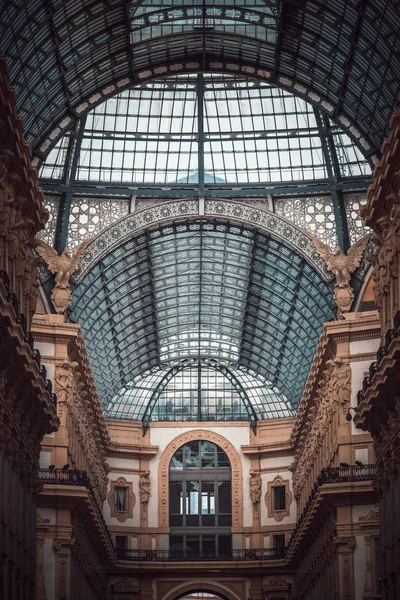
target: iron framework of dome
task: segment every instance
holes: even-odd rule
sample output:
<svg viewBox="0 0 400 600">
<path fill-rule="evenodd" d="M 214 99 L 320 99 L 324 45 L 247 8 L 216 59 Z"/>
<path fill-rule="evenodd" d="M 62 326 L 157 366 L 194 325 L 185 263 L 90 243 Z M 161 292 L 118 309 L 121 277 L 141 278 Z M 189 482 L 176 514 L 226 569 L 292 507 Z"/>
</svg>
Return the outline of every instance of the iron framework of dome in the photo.
<svg viewBox="0 0 400 600">
<path fill-rule="evenodd" d="M 104 406 L 116 406 L 122 394 L 129 405 L 134 384 L 151 373 L 168 378 L 187 358 L 197 361 L 198 378 L 204 370 L 216 380 L 227 376 L 232 400 L 237 393 L 250 420 L 272 416 L 273 410 L 255 409 L 249 377 L 261 381 L 290 412 L 296 407 L 322 322 L 331 316 L 329 281 L 316 272 L 304 251 L 257 227 L 259 214 L 274 213 L 304 232 L 311 231 L 332 247 L 338 244 L 345 250 L 365 233 L 359 214 L 388 121 L 399 91 L 400 70 L 396 4 L 394 0 L 361 2 L 274 0 L 224 3 L 198 2 L 165 4 L 160 0 L 50 1 L 11 2 L 0 0 L 0 38 L 35 163 L 39 166 L 51 220 L 42 236 L 59 250 L 94 235 L 110 244 L 108 255 L 104 255 L 76 287 L 73 317 L 91 323 L 85 333 Z M 186 205 L 196 199 L 198 219 L 186 218 L 186 227 L 224 227 L 228 246 L 252 233 L 254 239 L 245 252 L 252 266 L 241 280 L 243 313 L 235 312 L 236 324 L 227 336 L 226 313 L 219 314 L 218 336 L 210 335 L 204 348 L 201 344 L 202 318 L 198 318 L 197 352 L 184 337 L 171 341 L 160 324 L 158 286 L 163 291 L 164 279 L 150 261 L 157 252 L 156 232 L 165 231 L 164 221 L 117 247 L 111 238 L 114 224 L 133 214 L 150 215 L 146 209 L 173 201 Z M 167 391 L 156 384 L 141 420 L 166 415 Z M 207 306 L 207 327 L 215 316 L 207 304 L 208 274 L 201 266 L 193 275 L 201 280 L 194 306 Z M 248 204 L 247 225 L 221 208 L 227 200 Z M 241 288 L 226 286 L 223 280 L 219 304 L 234 300 Z M 107 357 L 114 378 L 109 390 L 104 388 L 101 370 Z M 256 284 L 259 247 L 269 275 Z M 124 303 L 129 294 L 136 299 L 138 283 L 143 296 L 132 304 L 140 309 L 138 318 Z M 185 288 L 183 266 L 177 264 L 175 293 Z M 320 290 L 314 298 L 305 292 L 305 273 Z M 301 314 L 301 344 L 294 350 L 294 326 Z M 146 240 L 133 265 L 130 246 L 140 240 Z M 315 299 L 321 313 L 303 318 Z M 259 350 L 268 332 L 271 353 Z M 175 326 L 182 331 L 181 315 L 175 306 Z M 202 257 L 215 248 L 202 249 L 200 243 L 195 252 Z M 215 269 L 230 265 L 220 254 Z M 97 333 L 105 339 L 103 351 L 95 341 Z M 180 369 L 167 384 L 185 377 Z M 138 354 L 134 369 L 128 361 L 133 352 Z M 91 278 L 97 298 L 85 286 Z M 204 365 L 204 359 L 217 361 L 212 367 Z M 213 218 L 204 218 L 211 203 Z M 123 333 L 122 316 L 127 317 L 127 329 Z M 183 227 L 181 217 L 170 227 Z M 289 268 L 299 268 L 292 280 Z M 293 364 L 300 367 L 293 381 Z M 116 260 L 120 273 L 107 260 Z M 124 289 L 122 304 L 115 298 Z M 118 253 L 127 250 L 126 263 Z M 94 307 L 95 321 L 87 307 Z"/>
<path fill-rule="evenodd" d="M 107 415 L 140 419 L 145 423 L 160 411 L 154 409 L 173 378 L 195 361 L 203 373 L 211 368 L 227 377 L 240 399 L 250 421 L 277 416 L 290 416 L 298 404 L 322 324 L 332 315 L 332 300 L 328 277 L 323 277 L 308 260 L 271 235 L 221 219 L 213 220 L 204 218 L 153 227 L 117 243 L 80 275 L 72 303 L 72 318 L 81 324 L 90 356 L 98 390 Z M 192 418 L 199 415 L 200 404 L 190 411 Z M 229 420 L 227 408 L 223 417 Z M 107 230 L 102 237 L 107 240 Z"/>
<path fill-rule="evenodd" d="M 293 220 L 299 225 L 312 231 L 332 247 L 338 243 L 345 249 L 364 233 L 358 211 L 365 198 L 365 191 L 370 181 L 370 165 L 347 134 L 321 111 L 293 94 L 253 79 L 211 74 L 172 77 L 144 84 L 120 94 L 98 106 L 80 121 L 77 129 L 62 137 L 49 154 L 40 171 L 41 179 L 51 216 L 46 235 L 47 241 L 62 250 L 66 243 L 75 244 L 109 226 L 111 222 L 141 207 L 174 198 L 247 198 L 249 203 L 261 205 Z"/>
<path fill-rule="evenodd" d="M 52 143 L 65 131 L 72 128 L 88 109 L 116 92 L 157 76 L 198 71 L 226 72 L 254 76 L 290 90 L 318 106 L 356 138 L 366 155 L 377 155 L 399 90 L 400 78 L 398 20 L 398 3 L 394 0 L 372 0 L 365 2 L 330 0 L 323 2 L 316 0 L 253 0 L 249 2 L 230 1 L 217 4 L 209 0 L 165 3 L 160 0 L 50 1 L 46 0 L 16 1 L 2 0 L 0 7 L 0 38 L 9 69 L 11 84 L 15 86 L 19 112 L 24 119 L 27 138 L 38 157 L 43 157 Z"/>
</svg>

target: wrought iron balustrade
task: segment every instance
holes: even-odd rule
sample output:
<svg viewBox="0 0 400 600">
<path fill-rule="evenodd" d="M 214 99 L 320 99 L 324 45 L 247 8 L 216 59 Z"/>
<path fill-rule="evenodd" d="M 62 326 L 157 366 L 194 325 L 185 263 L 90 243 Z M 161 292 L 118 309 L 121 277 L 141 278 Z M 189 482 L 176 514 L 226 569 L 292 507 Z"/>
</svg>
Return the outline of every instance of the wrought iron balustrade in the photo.
<svg viewBox="0 0 400 600">
<path fill-rule="evenodd" d="M 82 470 L 68 469 L 58 469 L 41 468 L 38 472 L 38 478 L 41 484 L 80 486 L 86 487 L 90 491 L 90 495 L 92 500 L 98 517 L 101 522 L 108 539 L 109 544 L 113 547 L 113 541 L 107 525 L 104 518 L 102 510 L 98 502 L 86 471 Z"/>
<path fill-rule="evenodd" d="M 90 487 L 90 482 L 86 471 L 67 469 L 49 469 L 41 468 L 38 474 L 40 482 L 45 484 L 66 485 L 70 485 Z"/>
<path fill-rule="evenodd" d="M 281 559 L 285 557 L 287 550 L 285 546 L 281 548 L 249 549 L 235 549 L 228 551 L 223 550 L 216 552 L 192 552 L 188 550 L 141 550 L 120 548 L 116 548 L 116 555 L 118 560 L 136 561 L 173 562 L 181 562 L 234 561 L 260 561 Z"/>
<path fill-rule="evenodd" d="M 314 486 L 304 509 L 298 520 L 295 528 L 290 537 L 289 544 L 281 548 L 243 549 L 235 549 L 228 551 L 221 550 L 217 552 L 192 552 L 188 550 L 144 550 L 121 548 L 114 548 L 116 559 L 135 562 L 192 562 L 225 561 L 233 562 L 238 561 L 258 561 L 277 560 L 285 558 L 314 500 L 319 489 L 322 485 L 334 483 L 347 483 L 361 481 L 370 481 L 374 479 L 376 471 L 375 465 L 352 465 L 323 469 Z M 99 517 L 111 542 L 111 536 L 99 505 L 95 497 L 86 471 L 67 469 L 39 469 L 39 482 L 46 484 L 84 486 L 90 490 Z"/>
<path fill-rule="evenodd" d="M 365 465 L 350 465 L 346 466 L 325 468 L 321 470 L 321 473 L 317 479 L 311 492 L 304 508 L 289 539 L 288 550 L 295 539 L 297 533 L 301 527 L 315 498 L 317 493 L 322 485 L 334 483 L 348 483 L 360 481 L 371 481 L 375 478 L 376 472 L 376 465 L 372 464 Z"/>
<path fill-rule="evenodd" d="M 318 487 L 321 485 L 329 483 L 339 483 L 363 481 L 369 481 L 375 478 L 376 470 L 376 465 L 366 464 L 368 465 L 352 465 L 322 469 L 321 473 L 317 480 Z"/>
</svg>

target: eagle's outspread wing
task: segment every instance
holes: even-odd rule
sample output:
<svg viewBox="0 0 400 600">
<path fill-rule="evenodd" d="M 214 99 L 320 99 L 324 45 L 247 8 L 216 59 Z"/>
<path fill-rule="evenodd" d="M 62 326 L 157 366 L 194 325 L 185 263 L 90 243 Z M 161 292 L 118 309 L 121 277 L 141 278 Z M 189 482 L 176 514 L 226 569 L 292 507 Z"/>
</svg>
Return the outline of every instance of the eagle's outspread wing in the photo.
<svg viewBox="0 0 400 600">
<path fill-rule="evenodd" d="M 318 253 L 327 265 L 328 269 L 331 270 L 334 266 L 332 262 L 333 255 L 331 249 L 324 243 L 314 236 L 312 236 L 312 240 L 315 247 Z"/>
<path fill-rule="evenodd" d="M 57 273 L 59 269 L 60 258 L 58 254 L 55 249 L 48 244 L 36 236 L 35 241 L 37 244 L 36 251 L 44 260 L 53 274 Z"/>
<path fill-rule="evenodd" d="M 89 239 L 85 240 L 78 245 L 74 250 L 71 257 L 71 264 L 69 269 L 68 270 L 68 278 L 75 271 L 78 269 L 80 259 L 85 250 L 93 238 L 87 238 Z"/>
<path fill-rule="evenodd" d="M 360 264 L 365 250 L 370 237 L 370 235 L 368 234 L 362 238 L 352 245 L 348 251 L 347 256 L 347 268 L 350 273 L 356 270 L 356 269 Z"/>
</svg>

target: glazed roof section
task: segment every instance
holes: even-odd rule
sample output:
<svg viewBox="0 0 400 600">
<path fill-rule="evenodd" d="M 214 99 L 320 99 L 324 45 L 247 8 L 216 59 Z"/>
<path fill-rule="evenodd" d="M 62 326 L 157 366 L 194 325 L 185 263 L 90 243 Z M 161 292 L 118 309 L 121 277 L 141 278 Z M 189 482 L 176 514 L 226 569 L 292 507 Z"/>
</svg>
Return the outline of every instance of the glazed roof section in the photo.
<svg viewBox="0 0 400 600">
<path fill-rule="evenodd" d="M 106 411 L 118 392 L 151 370 L 179 365 L 183 359 L 196 360 L 214 360 L 235 369 L 244 368 L 269 382 L 271 388 L 279 390 L 293 409 L 297 407 L 322 325 L 332 314 L 332 298 L 330 289 L 306 259 L 281 242 L 258 230 L 235 225 L 223 220 L 197 219 L 145 231 L 127 240 L 103 256 L 86 275 L 74 291 L 71 318 L 81 324 L 90 356 L 98 390 Z M 272 410 L 267 406 L 256 410 L 268 414 Z M 251 401 L 253 405 L 261 402 L 255 395 Z"/>
<path fill-rule="evenodd" d="M 110 95 L 141 82 L 169 74 L 199 71 L 226 72 L 254 76 L 288 89 L 319 107 L 350 134 L 366 155 L 372 157 L 378 153 L 399 91 L 400 71 L 400 37 L 398 25 L 398 3 L 394 0 L 372 0 L 365 2 L 350 0 L 255 0 L 251 2 L 222 1 L 217 4 L 208 0 L 181 3 L 135 0 L 2 0 L 0 4 L 0 28 L 1 50 L 6 56 L 11 84 L 15 87 L 19 112 L 24 120 L 27 138 L 38 157 L 44 157 L 55 141 L 92 107 Z"/>
<path fill-rule="evenodd" d="M 328 180 L 330 172 L 325 146 L 329 137 L 338 171 L 337 176 L 342 178 L 369 175 L 371 171 L 370 165 L 342 129 L 327 120 L 308 103 L 288 92 L 255 80 L 222 75 L 208 74 L 204 76 L 180 76 L 146 84 L 121 93 L 93 109 L 87 116 L 83 131 L 74 182 L 89 182 L 137 184 L 199 183 L 199 168 L 204 169 L 206 183 L 249 184 L 319 180 Z M 42 178 L 60 180 L 66 171 L 71 138 L 69 134 L 62 137 L 45 161 L 40 173 Z"/>
</svg>

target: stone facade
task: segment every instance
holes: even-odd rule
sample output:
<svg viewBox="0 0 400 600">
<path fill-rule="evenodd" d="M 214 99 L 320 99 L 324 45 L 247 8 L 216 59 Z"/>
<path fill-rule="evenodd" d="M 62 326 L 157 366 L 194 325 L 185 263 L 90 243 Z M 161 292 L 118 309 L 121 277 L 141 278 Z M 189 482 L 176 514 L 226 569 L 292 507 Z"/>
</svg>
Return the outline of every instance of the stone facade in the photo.
<svg viewBox="0 0 400 600">
<path fill-rule="evenodd" d="M 400 522 L 397 509 L 400 490 L 400 404 L 398 393 L 400 378 L 399 374 L 400 346 L 400 256 L 400 109 L 392 117 L 390 124 L 390 137 L 383 142 L 381 160 L 375 168 L 373 182 L 368 191 L 368 201 L 363 210 L 364 221 L 376 232 L 373 239 L 378 248 L 377 256 L 371 258 L 373 264 L 372 277 L 376 302 L 381 320 L 381 335 L 380 346 L 369 369 L 360 385 L 357 400 L 358 411 L 355 418 L 357 427 L 372 434 L 376 454 L 377 468 L 376 488 L 379 496 L 381 575 L 381 596 L 386 600 L 400 596 Z"/>
<path fill-rule="evenodd" d="M 254 433 L 247 422 L 194 423 L 153 422 L 143 436 L 142 423 L 103 419 L 79 327 L 56 315 L 38 315 L 33 322 L 34 336 L 49 373 L 54 373 L 60 423 L 59 431 L 43 439 L 41 457 L 44 486 L 40 495 L 37 526 L 38 572 L 43 598 L 56 599 L 61 590 L 65 598 L 103 598 L 107 589 L 111 598 L 173 600 L 179 594 L 192 591 L 200 579 L 204 590 L 237 600 L 333 598 L 372 599 L 375 590 L 377 567 L 374 549 L 379 533 L 376 491 L 372 486 L 374 454 L 371 436 L 358 430 L 345 417 L 379 344 L 380 326 L 376 313 L 350 313 L 344 320 L 326 323 L 297 417 L 259 422 Z M 230 461 L 232 472 L 232 545 L 238 559 L 182 563 L 169 559 L 169 464 L 177 448 L 194 440 L 211 441 L 223 449 Z M 127 489 L 126 510 L 117 512 L 114 505 L 115 486 Z M 285 511 L 274 510 L 273 487 L 285 487 Z M 277 536 L 283 536 L 288 549 L 281 555 L 271 556 Z M 118 539 L 124 539 L 124 550 L 118 549 Z M 110 547 L 108 534 L 117 551 Z"/>
<path fill-rule="evenodd" d="M 40 360 L 40 354 L 34 350 L 31 332 L 31 317 L 35 308 L 38 286 L 36 272 L 36 261 L 33 250 L 35 233 L 44 226 L 46 215 L 41 191 L 38 187 L 36 171 L 30 165 L 30 149 L 24 140 L 22 122 L 16 113 L 14 92 L 8 85 L 4 60 L 0 58 L 0 318 L 0 597 L 10 600 L 35 598 L 36 561 L 35 525 L 40 444 L 44 434 L 49 434 L 56 429 L 58 421 L 55 406 L 55 398 L 45 370 Z"/>
</svg>

